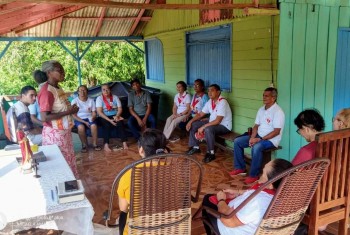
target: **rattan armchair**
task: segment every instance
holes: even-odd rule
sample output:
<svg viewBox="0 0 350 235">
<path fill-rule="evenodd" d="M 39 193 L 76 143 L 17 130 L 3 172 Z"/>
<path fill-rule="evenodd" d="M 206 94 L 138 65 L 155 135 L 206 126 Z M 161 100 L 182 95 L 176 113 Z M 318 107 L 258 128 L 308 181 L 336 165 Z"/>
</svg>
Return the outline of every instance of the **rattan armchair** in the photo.
<svg viewBox="0 0 350 235">
<path fill-rule="evenodd" d="M 284 235 L 293 234 L 298 225 L 302 220 L 314 193 L 318 185 L 330 163 L 329 159 L 323 158 L 311 160 L 287 170 L 265 183 L 254 192 L 247 199 L 228 215 L 222 214 L 210 208 L 203 206 L 203 209 L 206 209 L 208 213 L 212 214 L 218 218 L 231 218 L 252 199 L 266 187 L 277 180 L 282 179 L 281 183 L 274 196 L 255 234 L 261 235 L 265 234 L 272 235 Z M 212 227 L 209 221 L 202 218 L 205 223 Z"/>
<path fill-rule="evenodd" d="M 113 211 L 113 202 L 116 198 L 115 193 L 120 179 L 127 171 L 131 170 L 131 180 L 129 214 L 128 228 L 129 234 L 191 234 L 191 200 L 197 203 L 201 187 L 202 175 L 202 168 L 200 163 L 195 159 L 185 155 L 177 154 L 164 154 L 142 159 L 129 165 L 118 174 L 113 182 L 109 205 L 109 209 L 106 215 L 106 225 L 110 226 L 109 222 Z M 195 190 L 195 195 L 191 196 L 191 190 Z"/>
</svg>

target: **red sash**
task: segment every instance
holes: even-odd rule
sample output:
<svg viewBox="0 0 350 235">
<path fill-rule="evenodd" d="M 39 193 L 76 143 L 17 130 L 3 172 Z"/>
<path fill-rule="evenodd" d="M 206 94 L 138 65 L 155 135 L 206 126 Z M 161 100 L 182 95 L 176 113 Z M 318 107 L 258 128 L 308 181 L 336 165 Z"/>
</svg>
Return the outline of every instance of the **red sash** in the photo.
<svg viewBox="0 0 350 235">
<path fill-rule="evenodd" d="M 201 99 L 199 98 L 203 98 L 201 97 L 205 94 L 203 93 L 202 95 L 198 97 L 199 96 L 194 97 L 192 103 L 193 104 L 191 105 L 193 110 L 195 107 Z"/>
<path fill-rule="evenodd" d="M 112 110 L 112 106 L 109 104 L 112 103 L 113 105 L 113 95 L 110 95 L 109 99 L 110 97 L 110 101 L 109 103 L 107 99 L 104 95 L 103 97 L 103 101 L 108 111 Z"/>
<path fill-rule="evenodd" d="M 179 93 L 178 100 L 179 106 L 181 104 L 183 100 L 186 96 L 187 94 L 185 91 L 183 96 L 179 96 L 181 95 Z"/>
<path fill-rule="evenodd" d="M 217 104 L 214 102 L 214 100 L 211 101 L 212 108 L 213 112 L 215 109 Z M 217 102 L 218 103 L 222 100 L 226 98 L 220 97 L 219 98 Z"/>
<path fill-rule="evenodd" d="M 276 190 L 274 189 L 263 189 L 263 191 L 271 195 L 274 195 L 276 192 Z M 262 184 L 256 183 L 255 185 L 251 186 L 250 190 L 251 189 L 255 190 L 259 188 Z"/>
</svg>

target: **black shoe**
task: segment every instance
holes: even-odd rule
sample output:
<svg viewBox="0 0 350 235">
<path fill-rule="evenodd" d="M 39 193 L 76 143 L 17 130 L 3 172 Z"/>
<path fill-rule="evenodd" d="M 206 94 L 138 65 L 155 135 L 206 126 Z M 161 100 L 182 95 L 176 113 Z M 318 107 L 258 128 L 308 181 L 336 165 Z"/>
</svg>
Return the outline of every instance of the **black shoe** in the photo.
<svg viewBox="0 0 350 235">
<path fill-rule="evenodd" d="M 216 159 L 215 156 L 215 154 L 210 154 L 212 153 L 207 152 L 203 160 L 201 160 L 205 163 L 208 163 Z"/>
<path fill-rule="evenodd" d="M 193 148 L 193 147 L 189 149 L 186 154 L 188 155 L 192 155 L 196 153 L 200 153 L 201 152 L 199 148 L 197 149 L 198 148 Z"/>
</svg>

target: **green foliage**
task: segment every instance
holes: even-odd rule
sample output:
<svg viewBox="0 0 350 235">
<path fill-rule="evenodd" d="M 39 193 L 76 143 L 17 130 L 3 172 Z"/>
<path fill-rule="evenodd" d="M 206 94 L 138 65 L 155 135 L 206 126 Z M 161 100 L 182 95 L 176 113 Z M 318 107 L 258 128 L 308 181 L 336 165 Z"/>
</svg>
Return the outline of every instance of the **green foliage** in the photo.
<svg viewBox="0 0 350 235">
<path fill-rule="evenodd" d="M 21 88 L 26 85 L 31 85 L 37 88 L 37 85 L 32 77 L 33 70 L 40 69 L 43 61 L 50 60 L 57 60 L 63 65 L 66 75 L 65 80 L 61 85 L 65 91 L 75 91 L 79 84 L 77 61 L 56 42 L 52 41 L 43 42 L 40 41 L 36 42 L 13 42 L 0 62 L 0 95 L 18 95 Z M 95 42 L 86 53 L 81 60 L 81 64 L 82 84 L 93 85 L 101 84 L 112 81 L 128 81 L 137 76 L 141 80 L 145 80 L 144 55 L 126 42 Z M 75 42 L 67 41 L 62 43 L 76 56 Z M 88 47 L 88 42 L 79 42 L 79 56 Z M 143 42 L 135 43 L 139 48 L 143 48 Z M 0 46 L 0 52 L 7 45 L 3 42 Z"/>
</svg>

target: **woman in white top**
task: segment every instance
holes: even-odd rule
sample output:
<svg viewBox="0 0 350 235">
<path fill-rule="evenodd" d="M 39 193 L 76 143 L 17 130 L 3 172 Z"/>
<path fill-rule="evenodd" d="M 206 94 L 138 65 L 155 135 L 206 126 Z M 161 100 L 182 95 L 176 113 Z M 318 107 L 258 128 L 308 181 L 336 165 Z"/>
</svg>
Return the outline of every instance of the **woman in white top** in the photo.
<svg viewBox="0 0 350 235">
<path fill-rule="evenodd" d="M 191 101 L 191 95 L 186 92 L 187 88 L 187 84 L 183 81 L 179 81 L 176 85 L 178 93 L 179 94 L 176 94 L 174 98 L 174 102 L 172 110 L 172 114 L 171 116 L 167 118 L 163 133 L 168 140 L 173 131 L 179 123 L 183 121 L 191 111 L 190 105 Z"/>
<path fill-rule="evenodd" d="M 97 126 L 95 121 L 97 116 L 96 112 L 96 108 L 94 100 L 88 97 L 88 90 L 85 84 L 78 87 L 78 97 L 74 98 L 71 103 L 72 105 L 76 104 L 79 108 L 79 113 L 73 114 L 74 122 L 75 126 L 78 128 L 78 132 L 80 140 L 81 140 L 82 146 L 81 152 L 87 152 L 88 140 L 87 142 L 86 128 L 90 129 L 92 137 L 93 147 L 95 151 L 100 151 L 101 147 L 97 145 Z"/>
</svg>

